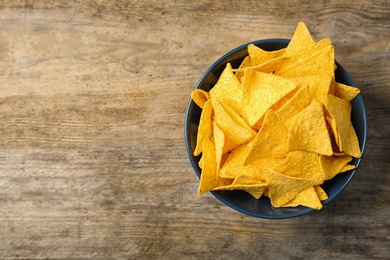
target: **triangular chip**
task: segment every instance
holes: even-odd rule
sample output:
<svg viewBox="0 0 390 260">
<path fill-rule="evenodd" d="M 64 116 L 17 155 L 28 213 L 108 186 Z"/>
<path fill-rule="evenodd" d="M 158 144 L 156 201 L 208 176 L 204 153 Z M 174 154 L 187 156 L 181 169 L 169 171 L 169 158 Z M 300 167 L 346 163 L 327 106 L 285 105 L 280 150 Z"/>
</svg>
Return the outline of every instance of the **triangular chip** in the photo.
<svg viewBox="0 0 390 260">
<path fill-rule="evenodd" d="M 329 38 L 325 38 L 309 48 L 287 58 L 276 65 L 274 69 L 276 75 L 287 78 L 293 78 L 307 76 L 312 76 L 322 74 L 333 76 L 335 68 L 334 59 L 334 46 L 330 42 Z"/>
<path fill-rule="evenodd" d="M 285 51 L 285 48 L 279 50 L 273 51 L 266 51 L 258 47 L 253 44 L 249 44 L 247 48 L 248 50 L 248 54 L 251 59 L 253 66 L 256 66 L 266 62 L 268 62 L 273 59 L 283 56 Z"/>
<path fill-rule="evenodd" d="M 219 172 L 219 176 L 223 178 L 236 178 L 239 176 L 244 176 L 256 179 L 265 180 L 261 170 L 256 167 L 252 165 L 244 165 L 244 160 L 245 162 L 246 154 L 249 152 L 250 146 L 246 143 L 237 147 L 231 151 L 229 155 L 224 164 Z"/>
<path fill-rule="evenodd" d="M 289 207 L 304 206 L 318 210 L 320 210 L 323 206 L 319 198 L 315 189 L 312 186 L 302 191 L 294 198 L 290 201 L 283 205 L 281 206 L 284 207 Z"/>
<path fill-rule="evenodd" d="M 335 96 L 348 101 L 352 101 L 360 92 L 360 91 L 358 88 L 335 82 L 335 87 L 334 94 Z"/>
<path fill-rule="evenodd" d="M 265 169 L 266 182 L 268 183 L 268 194 L 271 201 L 272 206 L 279 207 L 285 204 L 291 200 L 296 196 L 302 191 L 312 186 L 308 180 L 301 178 L 292 177 L 284 175 L 275 171 L 271 169 Z"/>
<path fill-rule="evenodd" d="M 276 112 L 272 110 L 268 110 L 265 116 L 264 121 L 262 127 L 251 144 L 250 150 L 245 161 L 245 164 L 249 164 L 255 161 L 263 158 L 272 157 L 279 157 L 285 155 L 288 151 L 288 145 L 287 141 L 288 131 L 285 127 L 282 121 L 277 117 Z"/>
<path fill-rule="evenodd" d="M 253 71 L 247 69 L 243 84 L 244 86 L 245 99 L 244 118 L 247 123 L 252 127 L 262 118 L 265 113 L 270 107 L 296 88 L 296 84 L 290 80 L 269 74 Z"/>
<path fill-rule="evenodd" d="M 321 168 L 319 157 L 317 153 L 308 152 L 304 151 L 291 151 L 288 155 L 284 161 L 273 169 L 278 172 L 288 176 L 307 179 L 313 185 L 321 185 L 324 181 L 324 177 Z"/>
<path fill-rule="evenodd" d="M 314 152 L 320 154 L 331 156 L 333 153 L 331 142 L 328 130 L 326 123 L 322 105 L 318 101 L 313 101 L 310 105 L 297 114 L 291 121 L 288 137 L 289 146 L 289 150 L 292 151 L 298 150 Z"/>
<path fill-rule="evenodd" d="M 304 86 L 304 87 L 299 88 L 297 92 L 278 110 L 276 112 L 277 116 L 282 120 L 287 129 L 289 128 L 290 124 L 292 118 L 311 103 L 311 101 L 309 93 L 309 88 Z"/>
<path fill-rule="evenodd" d="M 318 186 L 314 186 L 315 192 L 316 190 L 317 195 L 320 200 L 320 201 L 324 201 L 324 200 L 328 199 L 328 195 L 326 193 L 321 187 L 322 186 L 316 185 Z"/>
<path fill-rule="evenodd" d="M 215 147 L 213 142 L 207 138 L 203 140 L 203 148 L 202 150 L 204 151 L 202 156 L 204 161 L 204 166 L 201 173 L 199 185 L 198 190 L 198 194 L 202 194 L 206 192 L 211 191 L 215 186 L 216 188 L 218 180 L 217 171 L 216 156 Z"/>
<path fill-rule="evenodd" d="M 200 119 L 198 128 L 197 137 L 197 141 L 196 146 L 194 151 L 194 155 L 197 156 L 202 152 L 203 140 L 206 139 L 210 139 L 212 136 L 212 125 L 211 121 L 213 109 L 210 101 L 208 101 L 204 104 Z"/>
<path fill-rule="evenodd" d="M 210 99 L 210 97 L 209 93 L 201 89 L 196 89 L 191 93 L 191 97 L 196 104 L 201 108 L 203 109 L 204 108 L 204 104 Z"/>
<path fill-rule="evenodd" d="M 308 29 L 304 23 L 303 22 L 299 22 L 289 43 L 287 47 L 285 52 L 286 56 L 291 56 L 303 50 L 305 50 L 314 45 L 315 43 Z"/>
<path fill-rule="evenodd" d="M 227 151 L 227 149 L 225 143 L 225 135 L 223 131 L 218 127 L 218 124 L 213 121 L 212 125 L 213 127 L 213 133 L 215 146 L 216 156 L 216 160 L 217 172 L 218 172 L 221 166 L 222 157 Z"/>
<path fill-rule="evenodd" d="M 323 96 L 329 93 L 329 91 L 333 78 L 331 75 L 325 74 L 320 74 L 318 75 L 312 76 L 308 76 L 295 78 L 291 78 L 291 80 L 295 82 L 298 86 L 299 87 L 307 87 L 309 94 L 308 92 L 310 102 L 313 100 L 317 100 L 318 102 L 323 103 Z"/>
<path fill-rule="evenodd" d="M 335 121 L 336 129 L 331 128 L 333 131 L 337 130 L 332 134 L 334 134 L 336 142 L 341 152 L 345 152 L 350 155 L 356 158 L 361 158 L 361 153 L 357 136 L 351 122 L 351 112 L 352 106 L 350 102 L 334 96 L 332 95 L 325 95 L 324 98 L 324 103 L 326 108 L 330 115 Z"/>
<path fill-rule="evenodd" d="M 322 171 L 324 175 L 325 180 L 329 180 L 331 179 L 342 171 L 345 166 L 353 159 L 350 155 L 340 156 L 328 156 L 320 155 L 320 162 Z"/>
<path fill-rule="evenodd" d="M 234 110 L 240 115 L 242 115 L 243 105 L 243 94 L 240 83 L 232 70 L 230 63 L 228 63 L 225 68 L 214 87 L 210 90 L 209 94 L 211 99 L 217 100 L 226 104 Z"/>
<path fill-rule="evenodd" d="M 250 140 L 254 137 L 256 133 L 246 125 L 246 123 L 241 119 L 243 121 L 237 120 L 241 117 L 231 110 L 229 110 L 229 115 L 226 111 L 218 101 L 211 99 L 212 104 L 214 112 L 214 120 L 218 125 L 221 130 L 225 133 L 225 141 L 226 151 L 229 151 L 241 144 L 245 143 Z"/>
</svg>

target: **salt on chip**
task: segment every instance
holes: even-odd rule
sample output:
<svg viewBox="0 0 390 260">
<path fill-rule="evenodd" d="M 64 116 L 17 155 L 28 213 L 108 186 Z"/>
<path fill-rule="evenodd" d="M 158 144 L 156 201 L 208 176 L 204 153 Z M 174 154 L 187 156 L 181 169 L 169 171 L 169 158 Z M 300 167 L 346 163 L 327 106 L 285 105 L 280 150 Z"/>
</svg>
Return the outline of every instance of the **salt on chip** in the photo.
<svg viewBox="0 0 390 260">
<path fill-rule="evenodd" d="M 328 129 L 326 123 L 322 105 L 317 101 L 313 101 L 310 105 L 301 111 L 291 120 L 291 124 L 288 133 L 289 149 L 290 151 L 299 150 L 314 152 L 320 154 L 331 156 L 333 151 L 329 134 Z"/>
<path fill-rule="evenodd" d="M 269 74 L 258 72 L 251 70 L 247 70 L 245 75 L 243 84 L 245 105 L 244 114 L 244 119 L 251 127 L 255 126 L 265 113 L 270 107 L 289 93 L 296 88 L 296 84 L 290 80 Z"/>
<path fill-rule="evenodd" d="M 336 142 L 341 152 L 345 152 L 350 155 L 356 158 L 361 158 L 361 153 L 357 136 L 352 124 L 351 119 L 351 114 L 352 106 L 350 102 L 334 96 L 332 95 L 325 95 L 324 98 L 324 103 L 327 110 L 331 116 L 335 123 L 333 123 L 336 127 L 336 129 L 333 129 Z"/>
<path fill-rule="evenodd" d="M 285 155 L 288 151 L 288 145 L 287 141 L 288 131 L 285 127 L 282 121 L 277 117 L 276 112 L 270 109 L 266 113 L 263 124 L 252 143 L 251 142 L 250 150 L 245 161 L 245 164 L 249 164 L 253 162 L 262 158 L 271 157 L 279 157 Z"/>
</svg>

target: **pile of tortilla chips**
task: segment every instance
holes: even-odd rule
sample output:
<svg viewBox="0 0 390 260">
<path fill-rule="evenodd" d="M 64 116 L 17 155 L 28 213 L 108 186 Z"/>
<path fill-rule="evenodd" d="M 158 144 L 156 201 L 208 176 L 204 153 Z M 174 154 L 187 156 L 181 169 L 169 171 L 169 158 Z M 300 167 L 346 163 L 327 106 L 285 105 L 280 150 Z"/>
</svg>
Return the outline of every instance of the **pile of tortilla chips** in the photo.
<svg viewBox="0 0 390 260">
<path fill-rule="evenodd" d="M 361 154 L 357 136 L 351 122 L 351 101 L 360 91 L 356 88 L 335 82 L 334 47 L 328 38 L 314 42 L 305 24 L 301 22 L 297 27 L 290 42 L 286 48 L 270 52 L 261 49 L 252 44 L 248 46 L 248 53 L 239 68 L 234 69 L 228 63 L 215 86 L 208 92 L 198 89 L 192 93 L 192 99 L 202 110 L 194 155 L 201 156 L 199 165 L 202 170 L 198 193 L 202 194 L 208 191 L 235 190 L 244 190 L 257 199 L 264 195 L 269 197 L 273 207 L 294 207 L 300 205 L 316 209 L 322 209 L 322 201 L 329 198 L 320 185 L 338 174 L 356 168 L 350 163 L 353 157 L 360 158 Z"/>
</svg>

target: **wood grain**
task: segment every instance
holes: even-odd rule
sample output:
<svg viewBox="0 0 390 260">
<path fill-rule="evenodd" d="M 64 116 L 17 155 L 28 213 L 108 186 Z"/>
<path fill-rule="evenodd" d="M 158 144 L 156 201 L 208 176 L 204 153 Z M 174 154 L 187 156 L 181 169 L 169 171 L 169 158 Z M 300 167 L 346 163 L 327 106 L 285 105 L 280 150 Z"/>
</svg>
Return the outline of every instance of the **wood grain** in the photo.
<svg viewBox="0 0 390 260">
<path fill-rule="evenodd" d="M 389 67 L 390 1 L 196 1 L 69 1 L 19 0 L 0 2 L 0 259 L 7 259 L 238 259 L 359 259 L 388 258 L 390 245 L 389 227 L 390 201 L 389 175 L 390 163 L 390 72 Z M 275 221 L 253 218 L 234 211 L 209 194 L 197 196 L 198 181 L 186 155 L 183 130 L 185 110 L 195 84 L 210 64 L 227 51 L 241 44 L 263 38 L 290 38 L 298 21 L 305 21 L 316 40 L 329 36 L 336 47 L 336 58 L 350 73 L 361 90 L 366 107 L 369 125 L 367 148 L 361 167 L 344 192 L 321 210 L 299 218 Z"/>
</svg>

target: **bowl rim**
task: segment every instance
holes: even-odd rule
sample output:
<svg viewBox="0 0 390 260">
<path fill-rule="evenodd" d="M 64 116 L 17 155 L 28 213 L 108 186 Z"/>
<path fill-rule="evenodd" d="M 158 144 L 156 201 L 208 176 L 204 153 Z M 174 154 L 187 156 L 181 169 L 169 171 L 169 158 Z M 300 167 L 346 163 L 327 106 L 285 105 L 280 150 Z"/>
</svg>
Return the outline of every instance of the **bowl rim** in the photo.
<svg viewBox="0 0 390 260">
<path fill-rule="evenodd" d="M 210 65 L 202 75 L 195 86 L 194 90 L 199 88 L 204 82 L 207 77 L 213 70 L 222 65 L 223 61 L 234 54 L 247 48 L 248 45 L 252 44 L 256 45 L 281 43 L 287 45 L 290 41 L 290 39 L 282 38 L 266 38 L 268 39 L 263 39 L 251 41 L 238 46 L 225 53 Z M 211 194 L 224 204 L 237 211 L 246 215 L 266 219 L 287 219 L 305 215 L 312 212 L 317 211 L 317 210 L 303 206 L 298 206 L 293 209 L 300 209 L 289 214 L 278 215 L 254 213 L 242 208 L 228 201 L 221 195 L 219 191 L 210 191 Z M 338 190 L 330 195 L 326 200 L 322 201 L 323 206 L 327 204 L 337 197 L 346 187 L 350 182 L 356 173 L 361 163 L 366 147 L 368 126 L 367 125 L 367 117 L 364 102 L 360 93 L 355 97 L 360 99 L 359 105 L 362 111 L 363 133 L 363 139 L 358 141 L 361 142 L 361 152 L 362 156 L 358 159 L 355 158 L 356 168 L 350 171 L 350 175 L 338 189 Z M 185 114 L 184 136 L 187 154 L 192 167 L 199 179 L 201 174 L 201 173 L 192 153 L 190 145 L 190 137 L 189 139 L 190 128 L 191 106 L 196 106 L 191 97 L 188 103 Z M 352 78 L 345 68 L 336 60 L 335 61 L 337 68 L 348 81 L 354 84 L 350 84 L 350 85 L 357 88 L 355 81 Z M 260 198 L 265 199 L 270 200 L 267 198 Z"/>
</svg>

